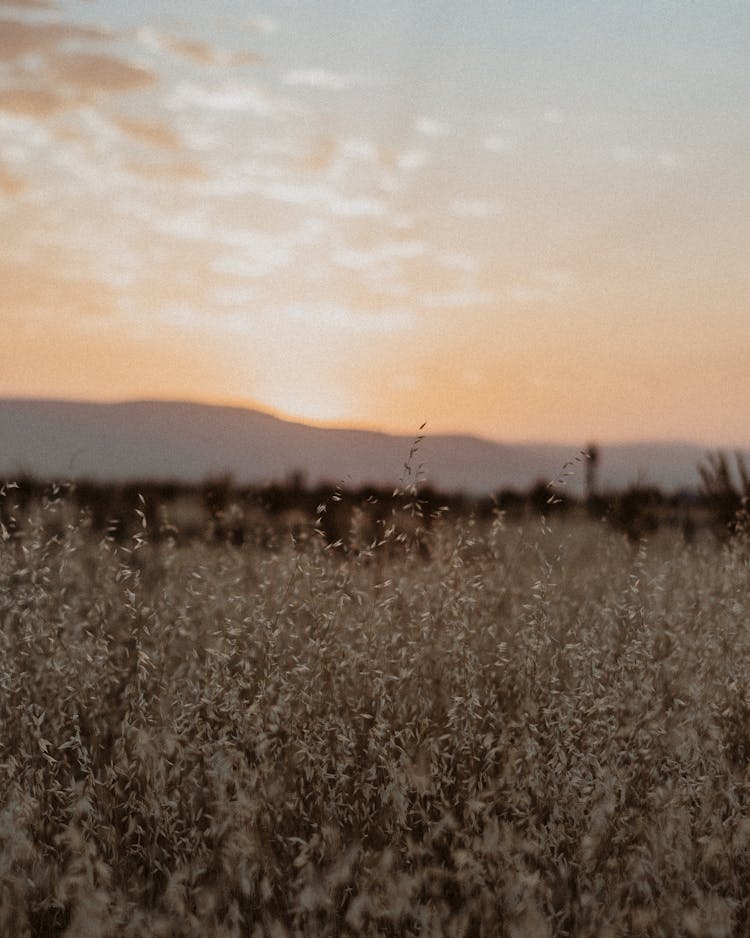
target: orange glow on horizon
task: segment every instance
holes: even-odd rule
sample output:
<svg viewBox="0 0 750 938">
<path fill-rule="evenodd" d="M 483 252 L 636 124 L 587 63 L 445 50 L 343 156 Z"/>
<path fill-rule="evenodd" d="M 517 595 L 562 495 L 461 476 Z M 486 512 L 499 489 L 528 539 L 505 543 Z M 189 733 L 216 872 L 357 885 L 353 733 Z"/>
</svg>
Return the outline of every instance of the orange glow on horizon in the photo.
<svg viewBox="0 0 750 938">
<path fill-rule="evenodd" d="M 335 32 L 315 4 L 292 29 L 287 5 L 271 0 L 273 28 L 259 32 L 227 4 L 220 17 L 200 4 L 187 8 L 180 33 L 158 9 L 148 23 L 125 26 L 114 0 L 63 11 L 53 31 L 20 5 L 0 58 L 0 214 L 7 237 L 0 263 L 0 395 L 89 400 L 186 400 L 246 406 L 319 426 L 354 426 L 410 435 L 426 420 L 429 433 L 468 433 L 507 441 L 688 440 L 709 445 L 749 446 L 750 338 L 748 324 L 746 135 L 744 58 L 725 55 L 741 31 L 731 16 L 694 8 L 676 23 L 657 7 L 621 7 L 623 30 L 609 30 L 607 17 L 581 17 L 567 5 L 481 4 L 446 13 L 462 42 L 437 42 L 425 17 L 423 53 L 404 71 L 409 50 L 394 42 L 385 22 L 411 22 L 410 6 L 397 0 L 383 19 L 352 15 Z M 698 72 L 686 63 L 699 40 L 713 68 Z"/>
</svg>

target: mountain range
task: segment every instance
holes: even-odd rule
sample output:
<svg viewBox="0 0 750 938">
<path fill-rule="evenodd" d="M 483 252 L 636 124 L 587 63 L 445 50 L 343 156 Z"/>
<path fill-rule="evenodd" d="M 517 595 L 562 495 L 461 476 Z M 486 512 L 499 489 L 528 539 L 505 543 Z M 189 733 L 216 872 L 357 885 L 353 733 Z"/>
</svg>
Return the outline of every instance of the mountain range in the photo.
<svg viewBox="0 0 750 938">
<path fill-rule="evenodd" d="M 100 403 L 31 399 L 0 399 L 0 476 L 11 478 L 27 475 L 56 480 L 83 478 L 117 482 L 132 480 L 180 480 L 192 483 L 229 472 L 238 483 L 280 482 L 299 471 L 309 483 L 328 481 L 354 487 L 366 483 L 390 486 L 400 481 L 415 438 L 366 430 L 321 428 L 286 420 L 253 409 L 184 402 L 143 401 Z M 580 448 L 558 444 L 501 443 L 469 435 L 431 434 L 427 430 L 411 460 L 412 473 L 419 471 L 431 485 L 442 490 L 487 493 L 508 487 L 525 489 L 538 481 L 561 481 L 573 495 L 581 492 L 584 471 Z M 697 466 L 706 456 L 706 448 L 688 443 L 629 443 L 600 447 L 598 477 L 601 490 L 620 489 L 632 484 L 656 485 L 666 491 L 697 488 Z"/>
</svg>

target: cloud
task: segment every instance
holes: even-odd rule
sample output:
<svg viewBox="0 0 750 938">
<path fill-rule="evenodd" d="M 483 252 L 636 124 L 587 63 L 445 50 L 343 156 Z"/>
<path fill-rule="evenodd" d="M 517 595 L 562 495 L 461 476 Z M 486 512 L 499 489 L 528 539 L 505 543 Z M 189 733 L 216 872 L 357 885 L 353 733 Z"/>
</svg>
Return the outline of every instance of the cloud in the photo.
<svg viewBox="0 0 750 938">
<path fill-rule="evenodd" d="M 396 161 L 398 168 L 409 171 L 419 170 L 426 166 L 429 161 L 429 153 L 423 149 L 412 148 L 404 151 L 397 156 Z"/>
<path fill-rule="evenodd" d="M 259 14 L 252 14 L 247 17 L 247 23 L 251 29 L 259 33 L 267 35 L 278 31 L 278 21 L 271 16 Z"/>
<path fill-rule="evenodd" d="M 641 163 L 643 159 L 641 152 L 632 146 L 628 145 L 619 145 L 612 148 L 611 153 L 613 160 L 618 163 L 627 164 Z"/>
<path fill-rule="evenodd" d="M 125 92 L 138 90 L 153 85 L 157 80 L 157 76 L 146 67 L 117 57 L 99 53 L 72 53 L 57 58 L 54 64 L 54 71 L 58 77 L 84 92 Z"/>
<path fill-rule="evenodd" d="M 301 168 L 315 172 L 325 173 L 329 182 L 339 182 L 356 176 L 361 183 L 368 179 L 370 185 L 376 186 L 382 191 L 397 191 L 401 185 L 395 174 L 385 171 L 381 151 L 373 141 L 363 137 L 349 137 L 340 139 L 328 135 L 315 138 L 311 141 L 306 153 L 299 155 L 293 154 L 295 161 Z"/>
<path fill-rule="evenodd" d="M 269 242 L 265 247 L 246 254 L 242 253 L 226 254 L 218 258 L 211 264 L 211 268 L 214 272 L 240 278 L 263 278 L 283 267 L 290 265 L 293 260 L 293 253 L 287 248 L 278 244 L 273 246 Z"/>
<path fill-rule="evenodd" d="M 450 134 L 450 127 L 447 123 L 428 117 L 424 116 L 417 119 L 414 124 L 414 128 L 416 132 L 429 137 L 442 137 Z"/>
<path fill-rule="evenodd" d="M 213 300 L 217 303 L 223 306 L 244 306 L 255 301 L 258 296 L 258 290 L 252 286 L 240 285 L 242 286 L 218 287 L 213 290 L 211 294 Z"/>
<path fill-rule="evenodd" d="M 196 209 L 191 211 L 187 211 L 161 217 L 154 217 L 153 221 L 155 229 L 160 233 L 186 240 L 198 240 L 209 239 L 214 233 L 204 209 Z"/>
<path fill-rule="evenodd" d="M 222 311 L 218 316 L 186 303 L 162 308 L 159 312 L 160 321 L 174 327 L 194 329 L 221 330 L 241 334 L 267 334 L 269 329 L 291 328 L 296 332 L 302 333 L 311 328 L 319 334 L 325 333 L 329 339 L 350 337 L 354 334 L 373 335 L 407 331 L 417 323 L 413 313 L 403 310 L 368 311 L 325 302 L 303 302 L 270 308 L 254 313 Z M 243 305 L 254 300 L 254 294 L 238 293 L 235 301 L 221 305 Z M 234 299 L 231 292 L 227 298 Z"/>
<path fill-rule="evenodd" d="M 11 198 L 18 195 L 27 187 L 25 181 L 19 176 L 0 164 L 0 193 Z"/>
<path fill-rule="evenodd" d="M 343 140 L 339 143 L 338 150 L 341 157 L 348 161 L 355 161 L 369 163 L 376 163 L 379 159 L 379 152 L 377 146 L 371 141 L 365 138 L 349 138 Z"/>
<path fill-rule="evenodd" d="M 372 297 L 391 297 L 406 298 L 410 293 L 410 282 L 418 275 L 422 265 L 420 261 L 428 254 L 428 246 L 422 240 L 387 240 L 367 248 L 356 247 L 339 243 L 332 250 L 330 258 L 334 266 L 349 273 L 337 274 L 343 284 L 353 287 L 353 295 L 361 296 L 364 291 Z"/>
<path fill-rule="evenodd" d="M 451 209 L 454 214 L 459 217 L 479 219 L 489 218 L 499 215 L 503 210 L 502 204 L 498 202 L 485 200 L 474 198 L 460 198 L 453 199 L 451 205 Z"/>
<path fill-rule="evenodd" d="M 180 144 L 180 139 L 176 132 L 166 124 L 139 120 L 121 116 L 115 116 L 112 120 L 123 133 L 138 142 L 165 149 L 177 149 Z"/>
<path fill-rule="evenodd" d="M 681 164 L 681 160 L 677 153 L 670 151 L 660 151 L 657 155 L 656 160 L 658 165 L 663 169 L 670 170 L 678 168 Z"/>
<path fill-rule="evenodd" d="M 257 85 L 240 83 L 234 81 L 222 83 L 213 87 L 197 84 L 193 82 L 184 81 L 177 84 L 167 100 L 167 106 L 173 109 L 195 108 L 218 112 L 241 112 L 260 118 L 274 118 L 290 113 L 300 113 L 299 107 L 286 100 L 273 96 Z"/>
<path fill-rule="evenodd" d="M 417 321 L 413 313 L 403 310 L 367 311 L 334 304 L 322 302 L 293 304 L 274 310 L 274 317 L 323 331 L 337 333 L 343 332 L 371 334 L 401 332 L 413 328 Z"/>
<path fill-rule="evenodd" d="M 143 27 L 137 31 L 136 36 L 141 45 L 152 51 L 159 52 L 166 50 L 181 56 L 199 65 L 212 66 L 232 66 L 255 65 L 263 58 L 257 53 L 244 50 L 237 51 L 223 49 L 205 41 L 172 37 L 166 36 L 149 27 Z"/>
<path fill-rule="evenodd" d="M 52 136 L 46 126 L 26 115 L 12 115 L 0 112 L 0 141 L 2 141 L 2 154 L 5 160 L 16 166 L 23 166 L 30 160 L 38 155 L 47 151 L 52 141 Z"/>
<path fill-rule="evenodd" d="M 169 49 L 199 64 L 214 66 L 235 66 L 256 65 L 263 59 L 258 53 L 244 50 L 240 51 L 223 49 L 197 40 L 185 40 L 173 39 L 168 42 Z"/>
<path fill-rule="evenodd" d="M 469 274 L 478 272 L 480 265 L 476 258 L 468 254 L 450 251 L 451 252 L 442 252 L 437 255 L 437 261 L 444 269 L 459 271 Z"/>
<path fill-rule="evenodd" d="M 3 19 L 0 23 L 0 60 L 12 60 L 28 54 L 47 51 L 65 42 L 93 39 L 99 40 L 110 37 L 110 33 L 101 29 L 54 22 L 32 22 Z"/>
<path fill-rule="evenodd" d="M 568 297 L 577 290 L 579 281 L 574 272 L 566 268 L 551 268 L 537 271 L 529 282 L 516 284 L 508 289 L 508 297 L 520 305 L 530 305 L 554 303 Z"/>
<path fill-rule="evenodd" d="M 545 123 L 556 125 L 560 125 L 565 122 L 566 117 L 565 112 L 557 108 L 550 108 L 542 113 L 541 118 Z"/>
<path fill-rule="evenodd" d="M 489 151 L 498 154 L 504 154 L 512 151 L 516 148 L 517 142 L 515 138 L 501 133 L 493 133 L 488 135 L 484 139 L 484 147 Z"/>
<path fill-rule="evenodd" d="M 153 162 L 144 163 L 131 161 L 126 164 L 126 168 L 131 172 L 145 179 L 152 180 L 164 180 L 168 182 L 183 181 L 202 181 L 208 178 L 206 170 L 198 164 L 189 160 L 178 160 L 165 163 Z"/>
<path fill-rule="evenodd" d="M 353 270 L 363 270 L 375 268 L 389 268 L 399 261 L 413 259 L 425 254 L 425 244 L 419 241 L 390 241 L 382 244 L 370 250 L 357 250 L 349 248 L 340 248 L 334 253 L 333 260 L 338 266 Z"/>
<path fill-rule="evenodd" d="M 326 136 L 314 139 L 307 154 L 300 162 L 302 168 L 318 172 L 325 172 L 329 182 L 337 182 L 355 177 L 362 183 L 366 179 L 373 185 L 384 191 L 395 191 L 400 184 L 392 173 L 384 173 L 381 153 L 377 145 L 369 139 L 361 137 L 351 137 L 338 140 L 334 137 Z"/>
<path fill-rule="evenodd" d="M 323 208 L 334 216 L 349 217 L 379 217 L 387 214 L 386 207 L 382 201 L 368 196 L 346 196 L 331 187 L 322 185 L 311 185 L 277 182 L 271 182 L 254 188 L 258 194 L 275 201 L 302 206 Z"/>
<path fill-rule="evenodd" d="M 679 167 L 683 161 L 677 153 L 667 150 L 661 150 L 655 153 L 643 148 L 639 149 L 629 145 L 619 145 L 612 148 L 610 152 L 613 160 L 620 165 L 645 166 L 656 166 L 664 170 L 673 170 Z"/>
<path fill-rule="evenodd" d="M 303 161 L 303 168 L 316 172 L 327 170 L 332 164 L 337 152 L 337 142 L 334 137 L 325 136 L 317 139 L 313 142 L 308 152 Z"/>
<path fill-rule="evenodd" d="M 311 223 L 303 224 L 296 229 L 276 234 L 257 229 L 239 228 L 227 228 L 213 224 L 200 212 L 192 212 L 166 220 L 159 229 L 182 238 L 207 241 L 213 247 L 230 249 L 217 257 L 213 265 L 216 271 L 234 276 L 254 278 L 263 276 L 283 264 L 291 263 L 298 247 L 309 244 L 322 229 Z"/>
<path fill-rule="evenodd" d="M 58 325 L 63 320 L 67 328 L 79 325 L 86 317 L 109 318 L 115 305 L 115 295 L 108 284 L 99 279 L 89 279 L 80 270 L 68 271 L 67 275 L 61 276 L 37 257 L 25 261 L 8 262 L 5 257 L 0 257 L 0 281 L 3 285 L 3 306 L 20 317 L 24 324 L 34 321 Z"/>
<path fill-rule="evenodd" d="M 115 128 L 95 108 L 83 108 L 78 112 L 75 129 L 61 133 L 57 127 L 43 144 L 45 151 L 43 155 L 50 173 L 40 179 L 40 191 L 53 200 L 64 201 L 75 192 L 80 195 L 85 192 L 87 197 L 97 195 L 109 200 L 131 182 L 121 160 L 121 141 Z M 75 211 L 76 220 L 81 222 L 90 217 L 88 210 L 81 204 Z"/>
<path fill-rule="evenodd" d="M 339 91 L 348 89 L 357 85 L 363 84 L 366 80 L 363 76 L 357 73 L 338 73 L 321 68 L 289 70 L 283 77 L 283 84 L 290 86 L 299 86 L 318 89 Z"/>
<path fill-rule="evenodd" d="M 463 289 L 438 293 L 428 293 L 420 297 L 421 304 L 427 308 L 439 309 L 446 308 L 461 308 L 469 306 L 487 305 L 493 302 L 495 298 L 491 291 L 478 289 Z"/>
<path fill-rule="evenodd" d="M 283 267 L 289 267 L 294 261 L 299 248 L 319 241 L 321 234 L 325 231 L 326 223 L 318 220 L 309 220 L 292 230 L 275 234 L 256 229 L 242 228 L 229 228 L 212 222 L 204 208 L 149 219 L 158 234 L 183 241 L 204 243 L 219 252 L 210 266 L 214 273 L 241 279 L 253 279 L 262 278 Z"/>
<path fill-rule="evenodd" d="M 420 386 L 422 382 L 415 374 L 406 372 L 402 372 L 389 375 L 387 381 L 387 385 L 399 392 L 412 392 L 417 390 Z"/>
<path fill-rule="evenodd" d="M 0 110 L 17 115 L 25 115 L 37 118 L 44 118 L 67 107 L 69 103 L 67 99 L 47 89 L 22 87 L 0 88 Z"/>
<path fill-rule="evenodd" d="M 57 4 L 49 0 L 0 0 L 0 7 L 7 6 L 22 9 L 42 10 L 55 9 Z"/>
<path fill-rule="evenodd" d="M 280 180 L 286 176 L 284 169 L 272 159 L 251 159 L 238 163 L 231 160 L 213 159 L 212 164 L 212 177 L 200 189 L 199 196 L 206 198 L 222 198 L 252 195 L 264 195 L 263 188 L 268 181 Z M 189 138 L 191 149 L 196 149 Z"/>
</svg>

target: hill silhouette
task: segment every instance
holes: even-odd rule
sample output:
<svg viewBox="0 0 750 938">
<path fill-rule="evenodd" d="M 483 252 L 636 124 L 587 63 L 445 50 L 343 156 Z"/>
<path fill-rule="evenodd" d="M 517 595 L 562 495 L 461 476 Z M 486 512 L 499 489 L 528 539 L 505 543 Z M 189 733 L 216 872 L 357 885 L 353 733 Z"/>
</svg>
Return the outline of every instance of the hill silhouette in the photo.
<svg viewBox="0 0 750 938">
<path fill-rule="evenodd" d="M 183 402 L 141 401 L 118 403 L 97 403 L 32 399 L 0 399 L 0 474 L 7 478 L 27 474 L 43 478 L 88 478 L 106 481 L 141 479 L 178 479 L 189 483 L 227 473 L 243 484 L 285 479 L 299 471 L 310 482 L 343 480 L 347 485 L 392 485 L 401 477 L 414 437 L 363 430 L 320 428 L 278 418 L 257 410 Z M 559 480 L 565 464 L 581 456 L 577 448 L 565 445 L 500 443 L 468 435 L 430 434 L 428 430 L 412 463 L 423 464 L 423 474 L 432 485 L 443 490 L 488 493 L 504 487 L 527 488 L 538 480 Z M 636 483 L 657 486 L 667 491 L 698 486 L 697 464 L 705 455 L 705 448 L 692 444 L 646 443 L 602 447 L 598 482 L 603 489 L 619 489 Z M 581 493 L 584 471 L 578 462 L 566 482 L 572 494 Z"/>
</svg>

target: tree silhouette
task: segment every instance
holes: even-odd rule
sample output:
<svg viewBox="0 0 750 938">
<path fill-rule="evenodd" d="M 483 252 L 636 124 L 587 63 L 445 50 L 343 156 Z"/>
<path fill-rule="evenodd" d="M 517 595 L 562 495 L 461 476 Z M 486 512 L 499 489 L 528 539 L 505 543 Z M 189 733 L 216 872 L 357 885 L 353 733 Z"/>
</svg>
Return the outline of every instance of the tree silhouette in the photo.
<svg viewBox="0 0 750 938">
<path fill-rule="evenodd" d="M 750 498 L 750 471 L 741 453 L 735 452 L 735 465 L 737 482 L 733 476 L 729 459 L 723 451 L 707 454 L 705 463 L 699 465 L 698 469 L 701 479 L 701 490 L 713 511 L 715 519 L 722 530 L 734 534 L 746 528 L 748 519 L 747 508 Z"/>
</svg>

